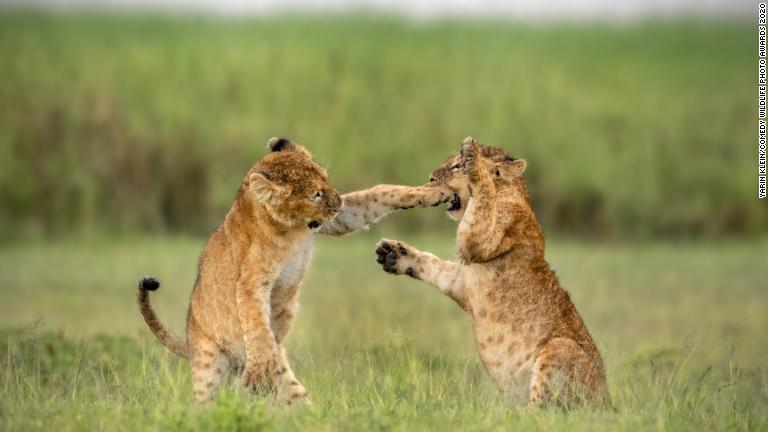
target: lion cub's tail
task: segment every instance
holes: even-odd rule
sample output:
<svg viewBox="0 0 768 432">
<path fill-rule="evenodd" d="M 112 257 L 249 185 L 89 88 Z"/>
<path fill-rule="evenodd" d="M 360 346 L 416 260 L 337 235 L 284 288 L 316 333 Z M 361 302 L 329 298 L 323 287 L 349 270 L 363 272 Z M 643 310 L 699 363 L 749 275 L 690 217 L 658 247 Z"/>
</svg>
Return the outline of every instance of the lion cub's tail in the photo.
<svg viewBox="0 0 768 432">
<path fill-rule="evenodd" d="M 157 290 L 160 285 L 159 281 L 151 277 L 145 277 L 139 282 L 137 300 L 139 309 L 143 316 L 145 321 L 155 336 L 167 347 L 176 354 L 186 359 L 189 358 L 187 343 L 180 338 L 170 333 L 164 325 L 159 320 L 150 303 L 148 292 Z"/>
</svg>

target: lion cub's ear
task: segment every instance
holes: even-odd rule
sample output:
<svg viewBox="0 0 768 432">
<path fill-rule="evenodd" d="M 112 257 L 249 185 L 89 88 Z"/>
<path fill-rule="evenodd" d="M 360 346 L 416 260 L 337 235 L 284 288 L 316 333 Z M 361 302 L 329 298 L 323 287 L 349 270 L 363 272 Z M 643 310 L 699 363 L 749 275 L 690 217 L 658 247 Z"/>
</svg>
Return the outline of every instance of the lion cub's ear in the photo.
<svg viewBox="0 0 768 432">
<path fill-rule="evenodd" d="M 258 200 L 266 202 L 282 196 L 286 195 L 286 187 L 280 186 L 273 182 L 270 177 L 269 174 L 263 171 L 259 171 L 249 174 L 247 181 L 247 188 L 252 195 Z"/>
<path fill-rule="evenodd" d="M 267 145 L 268 149 L 272 152 L 301 152 L 306 156 L 311 158 L 311 154 L 302 146 L 286 138 L 277 137 L 273 137 L 268 140 Z"/>
<path fill-rule="evenodd" d="M 268 140 L 267 145 L 268 149 L 273 152 L 288 151 L 293 151 L 297 149 L 297 144 L 293 142 L 288 139 L 279 137 L 273 137 Z"/>
<path fill-rule="evenodd" d="M 515 160 L 498 163 L 495 169 L 495 174 L 498 176 L 507 177 L 509 178 L 522 176 L 525 171 L 527 164 L 524 159 L 515 159 Z"/>
</svg>

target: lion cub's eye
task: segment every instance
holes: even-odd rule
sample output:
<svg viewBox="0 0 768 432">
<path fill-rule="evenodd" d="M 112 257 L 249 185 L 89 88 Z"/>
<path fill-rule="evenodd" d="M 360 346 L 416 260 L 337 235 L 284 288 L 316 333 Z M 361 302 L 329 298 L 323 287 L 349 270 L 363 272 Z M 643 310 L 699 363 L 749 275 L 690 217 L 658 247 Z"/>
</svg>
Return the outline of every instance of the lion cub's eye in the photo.
<svg viewBox="0 0 768 432">
<path fill-rule="evenodd" d="M 318 191 L 314 194 L 313 199 L 313 201 L 318 202 L 323 198 L 323 193 L 322 191 Z"/>
<path fill-rule="evenodd" d="M 429 180 L 429 182 L 435 182 L 438 180 L 434 177 L 430 177 Z"/>
<path fill-rule="evenodd" d="M 459 163 L 456 164 L 451 167 L 452 172 L 453 171 L 457 171 L 461 169 L 461 164 Z"/>
</svg>

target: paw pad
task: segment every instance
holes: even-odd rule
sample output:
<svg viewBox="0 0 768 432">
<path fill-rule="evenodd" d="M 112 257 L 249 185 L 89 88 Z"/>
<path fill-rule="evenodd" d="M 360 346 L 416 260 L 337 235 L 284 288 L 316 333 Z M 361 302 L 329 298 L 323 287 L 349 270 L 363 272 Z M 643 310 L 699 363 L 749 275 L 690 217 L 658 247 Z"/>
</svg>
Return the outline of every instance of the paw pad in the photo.
<svg viewBox="0 0 768 432">
<path fill-rule="evenodd" d="M 376 259 L 377 263 L 381 264 L 384 271 L 390 273 L 396 274 L 398 272 L 397 267 L 398 259 L 408 254 L 407 250 L 403 244 L 398 242 L 397 243 L 386 241 L 381 241 L 378 245 L 375 251 L 377 257 Z"/>
</svg>

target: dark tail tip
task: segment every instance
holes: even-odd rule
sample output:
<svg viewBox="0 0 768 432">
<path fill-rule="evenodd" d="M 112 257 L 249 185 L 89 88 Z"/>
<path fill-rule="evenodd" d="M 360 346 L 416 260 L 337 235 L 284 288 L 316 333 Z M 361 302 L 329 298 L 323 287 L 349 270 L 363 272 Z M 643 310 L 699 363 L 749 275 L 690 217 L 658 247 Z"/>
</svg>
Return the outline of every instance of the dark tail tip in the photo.
<svg viewBox="0 0 768 432">
<path fill-rule="evenodd" d="M 146 291 L 153 291 L 157 290 L 160 286 L 160 282 L 156 279 L 152 277 L 144 277 L 139 283 L 139 289 Z"/>
</svg>

